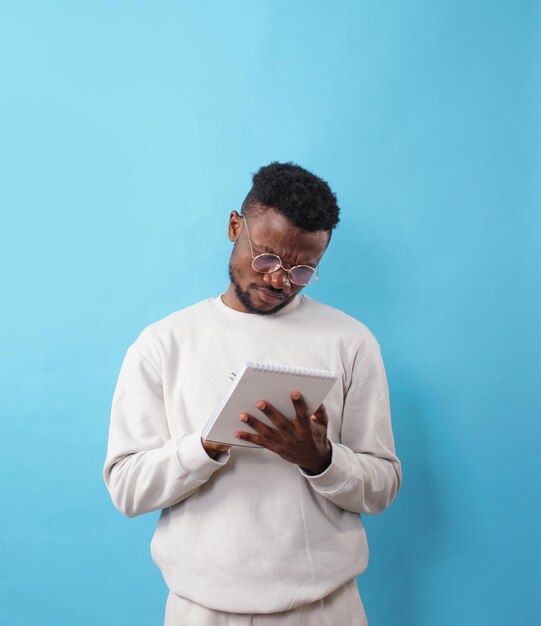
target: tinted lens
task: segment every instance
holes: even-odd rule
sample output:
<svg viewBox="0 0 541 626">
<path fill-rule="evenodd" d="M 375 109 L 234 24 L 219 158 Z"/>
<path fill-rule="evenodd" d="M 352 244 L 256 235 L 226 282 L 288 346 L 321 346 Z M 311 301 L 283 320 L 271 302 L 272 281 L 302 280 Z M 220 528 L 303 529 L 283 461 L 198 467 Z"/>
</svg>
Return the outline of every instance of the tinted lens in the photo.
<svg viewBox="0 0 541 626">
<path fill-rule="evenodd" d="M 281 265 L 280 257 L 272 254 L 263 254 L 254 258 L 252 264 L 253 269 L 259 272 L 264 273 L 268 273 L 276 271 Z"/>
<path fill-rule="evenodd" d="M 300 265 L 292 268 L 289 274 L 289 277 L 292 282 L 298 285 L 306 285 L 315 279 L 315 269 L 309 266 Z"/>
</svg>

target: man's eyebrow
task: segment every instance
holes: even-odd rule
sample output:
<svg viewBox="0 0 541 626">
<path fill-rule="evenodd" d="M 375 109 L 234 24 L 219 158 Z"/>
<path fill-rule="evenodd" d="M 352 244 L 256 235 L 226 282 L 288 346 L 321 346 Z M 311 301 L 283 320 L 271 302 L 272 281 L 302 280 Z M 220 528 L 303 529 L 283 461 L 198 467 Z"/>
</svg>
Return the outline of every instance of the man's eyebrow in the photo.
<svg viewBox="0 0 541 626">
<path fill-rule="evenodd" d="M 274 254 L 276 254 L 270 247 L 266 245 L 260 246 L 256 245 L 254 241 L 252 239 L 252 246 L 255 251 L 257 251 L 262 252 L 262 251 Z"/>
</svg>

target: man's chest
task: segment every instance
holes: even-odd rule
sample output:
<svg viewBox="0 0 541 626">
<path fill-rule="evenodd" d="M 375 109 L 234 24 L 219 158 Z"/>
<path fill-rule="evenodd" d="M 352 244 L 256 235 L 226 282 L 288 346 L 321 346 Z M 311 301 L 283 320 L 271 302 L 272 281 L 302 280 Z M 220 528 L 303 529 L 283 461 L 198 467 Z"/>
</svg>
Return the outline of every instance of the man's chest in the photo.
<svg viewBox="0 0 541 626">
<path fill-rule="evenodd" d="M 343 362 L 343 353 L 338 342 L 324 334 L 303 333 L 301 328 L 264 331 L 241 328 L 236 328 L 229 332 L 210 331 L 173 340 L 164 355 L 164 366 L 162 376 L 165 408 L 171 435 L 195 431 L 202 428 L 223 397 L 231 383 L 232 375 L 240 371 L 247 361 L 255 361 L 316 369 L 325 369 L 335 371 L 339 378 L 325 402 L 330 418 L 329 432 L 339 434 L 345 389 L 347 384 L 349 364 Z"/>
</svg>

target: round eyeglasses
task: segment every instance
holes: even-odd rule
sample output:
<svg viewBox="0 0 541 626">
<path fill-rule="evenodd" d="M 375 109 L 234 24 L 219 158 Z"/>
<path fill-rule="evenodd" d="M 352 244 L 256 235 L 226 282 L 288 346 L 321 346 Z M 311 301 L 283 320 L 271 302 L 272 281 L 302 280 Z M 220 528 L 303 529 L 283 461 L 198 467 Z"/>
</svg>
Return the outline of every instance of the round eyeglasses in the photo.
<svg viewBox="0 0 541 626">
<path fill-rule="evenodd" d="M 300 286 L 304 286 L 314 283 L 319 277 L 318 270 L 319 264 L 315 268 L 308 265 L 297 265 L 288 269 L 283 266 L 281 259 L 278 255 L 271 253 L 263 253 L 258 255 L 254 255 L 254 250 L 245 216 L 242 215 L 246 229 L 252 256 L 252 268 L 259 273 L 272 273 L 282 269 L 287 273 L 289 281 L 294 284 Z"/>
</svg>

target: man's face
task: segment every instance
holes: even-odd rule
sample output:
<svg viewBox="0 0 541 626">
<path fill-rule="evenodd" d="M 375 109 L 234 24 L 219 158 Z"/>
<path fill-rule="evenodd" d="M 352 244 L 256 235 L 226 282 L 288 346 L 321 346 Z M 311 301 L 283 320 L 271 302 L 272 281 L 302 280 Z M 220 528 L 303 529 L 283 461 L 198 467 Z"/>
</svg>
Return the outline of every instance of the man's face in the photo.
<svg viewBox="0 0 541 626">
<path fill-rule="evenodd" d="M 252 267 L 252 254 L 245 224 L 236 211 L 230 215 L 229 230 L 229 237 L 235 244 L 230 260 L 229 269 L 231 284 L 225 296 L 227 304 L 240 311 L 264 315 L 276 312 L 287 304 L 304 287 L 290 282 L 287 272 L 282 269 L 266 274 L 256 272 Z M 247 218 L 249 233 L 252 242 L 254 255 L 268 252 L 279 256 L 284 266 L 289 269 L 295 265 L 317 266 L 327 246 L 330 234 L 326 231 L 308 232 L 294 226 L 279 212 L 271 208 L 253 212 Z"/>
</svg>

